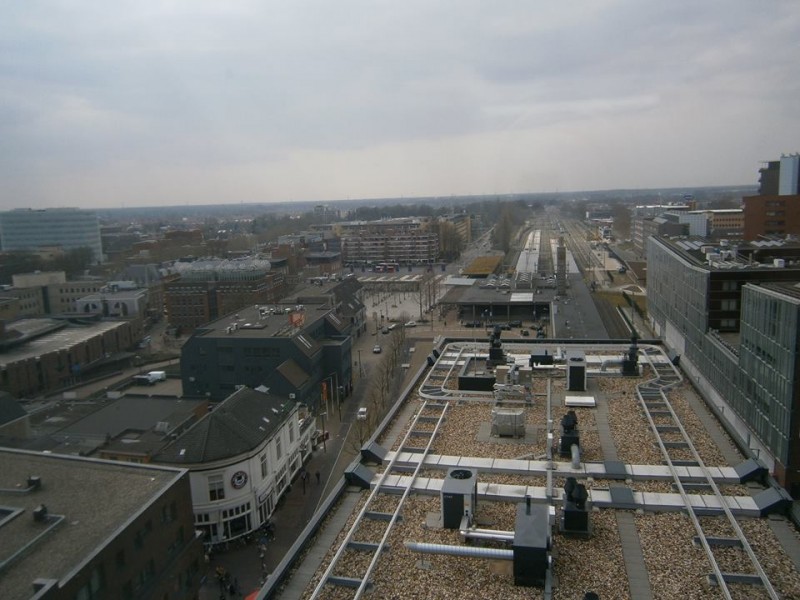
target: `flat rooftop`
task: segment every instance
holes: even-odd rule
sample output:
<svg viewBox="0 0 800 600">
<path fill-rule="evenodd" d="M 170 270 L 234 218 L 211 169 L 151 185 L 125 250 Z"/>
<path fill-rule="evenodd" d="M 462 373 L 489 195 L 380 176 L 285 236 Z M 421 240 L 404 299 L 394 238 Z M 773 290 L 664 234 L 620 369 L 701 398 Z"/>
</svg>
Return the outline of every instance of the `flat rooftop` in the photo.
<svg viewBox="0 0 800 600">
<path fill-rule="evenodd" d="M 593 590 L 601 598 L 720 598 L 722 593 L 707 580 L 711 568 L 703 549 L 692 543 L 697 531 L 681 508 L 665 508 L 677 495 L 655 435 L 636 398 L 637 385 L 677 372 L 659 346 L 639 346 L 641 375 L 622 378 L 620 364 L 626 345 L 554 344 L 551 353 L 563 358 L 571 348 L 586 352 L 588 377 L 585 391 L 568 391 L 565 361 L 534 367 L 528 389 L 532 402 L 503 405 L 523 412 L 524 435 L 515 438 L 496 435 L 492 430 L 493 392 L 459 394 L 457 375 L 470 358 L 454 344 L 446 344 L 434 366 L 422 373 L 426 379 L 407 397 L 393 422 L 377 439 L 389 453 L 381 466 L 372 466 L 371 488 L 377 485 L 388 461 L 396 454 L 400 470 L 391 471 L 367 510 L 391 514 L 398 504 L 403 484 L 422 454 L 411 447 L 425 447 L 445 400 L 450 402 L 418 479 L 401 508 L 402 519 L 392 528 L 372 576 L 372 596 L 384 598 L 463 598 L 544 599 L 544 589 L 514 586 L 511 562 L 475 557 L 413 553 L 406 544 L 415 542 L 478 550 L 474 547 L 509 548 L 501 542 L 465 542 L 458 529 L 442 529 L 440 491 L 449 467 L 477 466 L 478 502 L 473 515 L 478 528 L 502 533 L 514 531 L 517 507 L 529 493 L 535 503 L 552 505 L 555 523 L 562 513 L 562 495 L 568 474 L 588 488 L 591 535 L 587 538 L 565 535 L 553 527 L 554 600 L 574 600 Z M 745 460 L 707 409 L 688 380 L 680 378 L 667 394 L 705 465 L 732 506 L 754 506 L 753 498 L 766 489 L 759 484 L 722 477 Z M 736 518 L 780 597 L 800 597 L 797 533 L 782 516 Z M 580 467 L 554 452 L 553 501 L 547 497 L 548 403 L 557 443 L 560 437 L 559 422 L 570 407 L 576 412 L 580 437 Z M 309 598 L 371 492 L 349 489 L 341 503 L 353 507 L 349 520 L 322 561 L 300 597 Z M 348 547 L 332 575 L 359 578 L 373 554 Z M 386 528 L 383 521 L 362 518 L 352 539 L 364 545 L 379 542 Z M 715 556 L 723 571 L 752 571 L 731 548 Z M 704 532 L 726 537 L 729 524 L 719 516 L 700 516 Z M 729 583 L 734 598 L 767 598 L 760 587 Z M 353 590 L 326 584 L 317 597 L 324 599 L 353 598 Z M 676 446 L 669 452 L 672 461 L 693 458 L 688 449 Z M 706 501 L 709 490 L 688 490 L 694 506 Z M 410 441 L 400 444 L 417 414 L 429 420 L 416 422 Z M 651 508 L 635 510 L 634 499 L 652 499 Z M 422 405 L 422 387 L 435 397 L 435 405 Z M 489 345 L 478 343 L 482 370 Z M 596 406 L 572 405 L 576 400 L 591 399 Z M 664 431 L 661 439 L 674 440 L 672 432 Z"/>
<path fill-rule="evenodd" d="M 316 305 L 305 305 L 302 311 L 304 322 L 301 328 L 293 326 L 289 319 L 295 311 L 295 305 L 271 304 L 270 305 L 248 306 L 239 310 L 234 314 L 230 314 L 208 323 L 197 329 L 195 336 L 214 337 L 229 336 L 233 338 L 247 338 L 290 337 L 296 332 L 317 320 L 323 318 L 332 309 L 328 307 L 321 308 Z M 235 322 L 235 329 L 231 328 Z"/>
<path fill-rule="evenodd" d="M 36 578 L 61 579 L 66 577 L 113 537 L 116 531 L 157 498 L 182 475 L 183 470 L 166 467 L 155 467 L 90 459 L 16 451 L 0 448 L 0 564 L 13 559 L 10 569 L 0 571 L 0 596 L 5 600 L 29 600 L 33 595 L 32 583 Z M 46 505 L 50 519 L 48 523 L 35 523 L 32 516 L 34 510 L 42 504 Z M 29 476 L 41 477 L 41 489 L 25 493 Z"/>
</svg>

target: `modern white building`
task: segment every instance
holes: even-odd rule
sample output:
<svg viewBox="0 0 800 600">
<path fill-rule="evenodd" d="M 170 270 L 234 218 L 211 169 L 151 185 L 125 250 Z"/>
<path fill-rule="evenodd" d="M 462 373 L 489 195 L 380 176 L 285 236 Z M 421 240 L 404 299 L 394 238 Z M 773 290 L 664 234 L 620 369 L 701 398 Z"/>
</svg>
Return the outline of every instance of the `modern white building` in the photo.
<svg viewBox="0 0 800 600">
<path fill-rule="evenodd" d="M 4 251 L 27 250 L 33 251 L 41 247 L 59 246 L 65 250 L 87 247 L 92 250 L 94 262 L 101 262 L 103 258 L 99 222 L 95 212 L 75 208 L 55 208 L 51 209 L 18 209 L 0 213 L 0 248 Z"/>
<path fill-rule="evenodd" d="M 241 387 L 154 457 L 153 462 L 180 466 L 189 470 L 192 499 L 196 529 L 204 530 L 206 542 L 214 543 L 239 537 L 256 530 L 269 519 L 277 502 L 311 453 L 314 428 L 310 419 L 301 421 L 297 404 L 291 399 L 277 397 L 266 392 Z"/>
</svg>

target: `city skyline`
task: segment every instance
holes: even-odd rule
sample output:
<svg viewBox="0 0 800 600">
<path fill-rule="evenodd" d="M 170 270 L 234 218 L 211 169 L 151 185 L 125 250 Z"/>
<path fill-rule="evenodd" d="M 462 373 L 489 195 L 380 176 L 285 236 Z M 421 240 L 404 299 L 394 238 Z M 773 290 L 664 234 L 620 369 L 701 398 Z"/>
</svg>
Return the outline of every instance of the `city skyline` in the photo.
<svg viewBox="0 0 800 600">
<path fill-rule="evenodd" d="M 476 2 L 381 4 L 358 2 L 333 6 L 324 3 L 176 2 L 164 6 L 126 2 L 112 6 L 27 3 L 7 9 L 0 31 L 5 50 L 0 57 L 1 208 L 77 206 L 82 208 L 488 194 L 755 184 L 761 162 L 799 150 L 800 122 L 794 114 L 800 71 L 793 54 L 800 33 L 800 12 L 789 2 L 762 7 L 743 2 L 641 4 L 623 0 L 558 6 L 541 3 L 515 3 L 495 7 Z"/>
</svg>

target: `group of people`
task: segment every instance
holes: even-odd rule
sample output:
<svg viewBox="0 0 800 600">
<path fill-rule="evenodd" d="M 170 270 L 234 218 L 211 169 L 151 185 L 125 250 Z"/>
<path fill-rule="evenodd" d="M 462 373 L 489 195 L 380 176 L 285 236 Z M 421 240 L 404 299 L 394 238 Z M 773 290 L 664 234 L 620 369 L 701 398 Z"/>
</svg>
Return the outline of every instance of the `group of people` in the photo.
<svg viewBox="0 0 800 600">
<path fill-rule="evenodd" d="M 215 570 L 220 590 L 220 600 L 226 600 L 227 596 L 226 593 L 233 597 L 241 595 L 238 579 L 232 576 L 222 565 L 218 565 Z"/>
<path fill-rule="evenodd" d="M 299 476 L 301 481 L 303 485 L 303 493 L 305 493 L 306 483 L 308 481 L 309 475 L 308 471 L 303 467 L 300 472 Z M 317 484 L 320 484 L 321 480 L 321 475 L 318 469 L 315 473 Z"/>
</svg>

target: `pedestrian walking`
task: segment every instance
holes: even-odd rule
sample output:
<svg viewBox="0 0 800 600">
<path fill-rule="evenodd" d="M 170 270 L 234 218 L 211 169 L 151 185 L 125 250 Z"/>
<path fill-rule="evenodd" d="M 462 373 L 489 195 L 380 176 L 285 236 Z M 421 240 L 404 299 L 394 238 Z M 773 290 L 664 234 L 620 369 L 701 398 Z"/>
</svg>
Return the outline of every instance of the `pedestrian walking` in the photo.
<svg viewBox="0 0 800 600">
<path fill-rule="evenodd" d="M 318 485 L 320 484 L 321 479 L 321 475 L 319 471 L 317 470 L 315 473 L 316 480 Z"/>
</svg>

